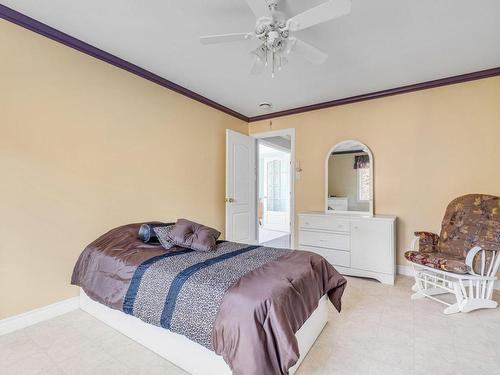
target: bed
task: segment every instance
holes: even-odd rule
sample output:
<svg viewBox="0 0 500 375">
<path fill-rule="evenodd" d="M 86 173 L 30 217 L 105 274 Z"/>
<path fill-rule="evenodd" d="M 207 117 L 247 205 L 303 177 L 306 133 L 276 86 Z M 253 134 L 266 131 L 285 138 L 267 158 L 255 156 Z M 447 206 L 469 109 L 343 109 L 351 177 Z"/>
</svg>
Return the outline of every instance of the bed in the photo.
<svg viewBox="0 0 500 375">
<path fill-rule="evenodd" d="M 233 374 L 238 375 L 293 374 L 327 321 L 327 304 L 331 302 L 337 310 L 341 310 L 341 298 L 347 281 L 322 257 L 314 253 L 219 241 L 214 252 L 203 252 L 177 247 L 167 250 L 158 245 L 142 243 L 137 235 L 140 224 L 130 224 L 111 230 L 87 246 L 78 259 L 72 275 L 72 284 L 81 287 L 81 308 L 169 360 L 192 374 Z"/>
</svg>

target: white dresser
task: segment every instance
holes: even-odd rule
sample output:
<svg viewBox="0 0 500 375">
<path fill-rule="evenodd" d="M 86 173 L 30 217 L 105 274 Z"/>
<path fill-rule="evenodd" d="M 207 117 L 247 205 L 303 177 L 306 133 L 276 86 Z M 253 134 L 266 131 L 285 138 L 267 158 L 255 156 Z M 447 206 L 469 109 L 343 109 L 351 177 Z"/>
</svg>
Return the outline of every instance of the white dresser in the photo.
<svg viewBox="0 0 500 375">
<path fill-rule="evenodd" d="M 366 217 L 355 215 L 328 214 L 319 212 L 299 213 L 299 249 L 315 252 L 323 256 L 341 273 L 347 275 L 374 278 L 383 283 L 394 285 L 395 277 L 395 242 L 396 216 L 379 215 L 371 217 Z"/>
</svg>

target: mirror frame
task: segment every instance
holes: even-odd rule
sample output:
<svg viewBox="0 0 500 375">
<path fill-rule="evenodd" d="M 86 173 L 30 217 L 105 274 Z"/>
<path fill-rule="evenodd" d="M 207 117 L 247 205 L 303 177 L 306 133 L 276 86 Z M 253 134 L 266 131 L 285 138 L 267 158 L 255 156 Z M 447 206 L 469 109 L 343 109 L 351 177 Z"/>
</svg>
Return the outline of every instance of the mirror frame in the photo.
<svg viewBox="0 0 500 375">
<path fill-rule="evenodd" d="M 325 213 L 330 214 L 357 215 L 373 217 L 374 215 L 374 161 L 372 153 L 368 146 L 361 142 L 357 140 L 346 140 L 336 144 L 336 145 L 331 148 L 327 154 L 325 162 L 325 188 L 324 192 L 325 198 Z M 351 143 L 354 142 L 358 143 L 364 149 L 366 149 L 366 151 L 369 156 L 370 162 L 370 192 L 369 211 L 348 211 L 328 210 L 328 191 L 329 187 L 328 185 L 329 181 L 328 177 L 329 163 L 328 165 L 329 159 L 333 151 L 338 147 L 346 143 Z"/>
</svg>

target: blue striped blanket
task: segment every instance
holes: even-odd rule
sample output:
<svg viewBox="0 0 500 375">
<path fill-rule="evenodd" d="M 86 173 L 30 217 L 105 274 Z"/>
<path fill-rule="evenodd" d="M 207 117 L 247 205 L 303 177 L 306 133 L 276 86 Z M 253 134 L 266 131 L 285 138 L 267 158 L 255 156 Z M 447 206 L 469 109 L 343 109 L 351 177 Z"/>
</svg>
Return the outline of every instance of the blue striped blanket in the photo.
<svg viewBox="0 0 500 375">
<path fill-rule="evenodd" d="M 150 259 L 141 264 L 135 272 L 125 297 L 123 305 L 123 311 L 151 324 L 157 325 L 183 335 L 212 350 L 212 331 L 220 304 L 227 289 L 245 274 L 290 252 L 292 250 L 278 249 L 227 242 L 218 244 L 215 252 L 197 252 L 187 249 L 167 253 Z"/>
</svg>

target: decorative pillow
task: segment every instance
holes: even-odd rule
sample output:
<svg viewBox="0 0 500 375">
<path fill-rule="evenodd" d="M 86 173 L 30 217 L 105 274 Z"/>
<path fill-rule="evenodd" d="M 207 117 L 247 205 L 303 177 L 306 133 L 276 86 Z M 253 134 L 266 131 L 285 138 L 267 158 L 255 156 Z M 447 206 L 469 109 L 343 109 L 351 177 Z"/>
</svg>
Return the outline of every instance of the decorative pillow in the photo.
<svg viewBox="0 0 500 375">
<path fill-rule="evenodd" d="M 174 223 L 170 225 L 166 226 L 158 226 L 153 229 L 162 247 L 168 250 L 175 246 L 175 244 L 169 239 L 170 233 L 174 227 Z"/>
<path fill-rule="evenodd" d="M 170 225 L 174 225 L 175 223 L 152 222 L 148 222 L 150 223 L 146 223 L 142 224 L 139 230 L 138 235 L 139 239 L 146 243 L 159 243 L 159 241 L 155 232 L 154 233 L 154 228 L 157 227 L 167 226 Z"/>
<path fill-rule="evenodd" d="M 215 229 L 184 219 L 179 219 L 169 234 L 169 240 L 176 245 L 187 248 L 199 251 L 211 251 L 215 250 L 217 240 L 221 233 Z"/>
</svg>

